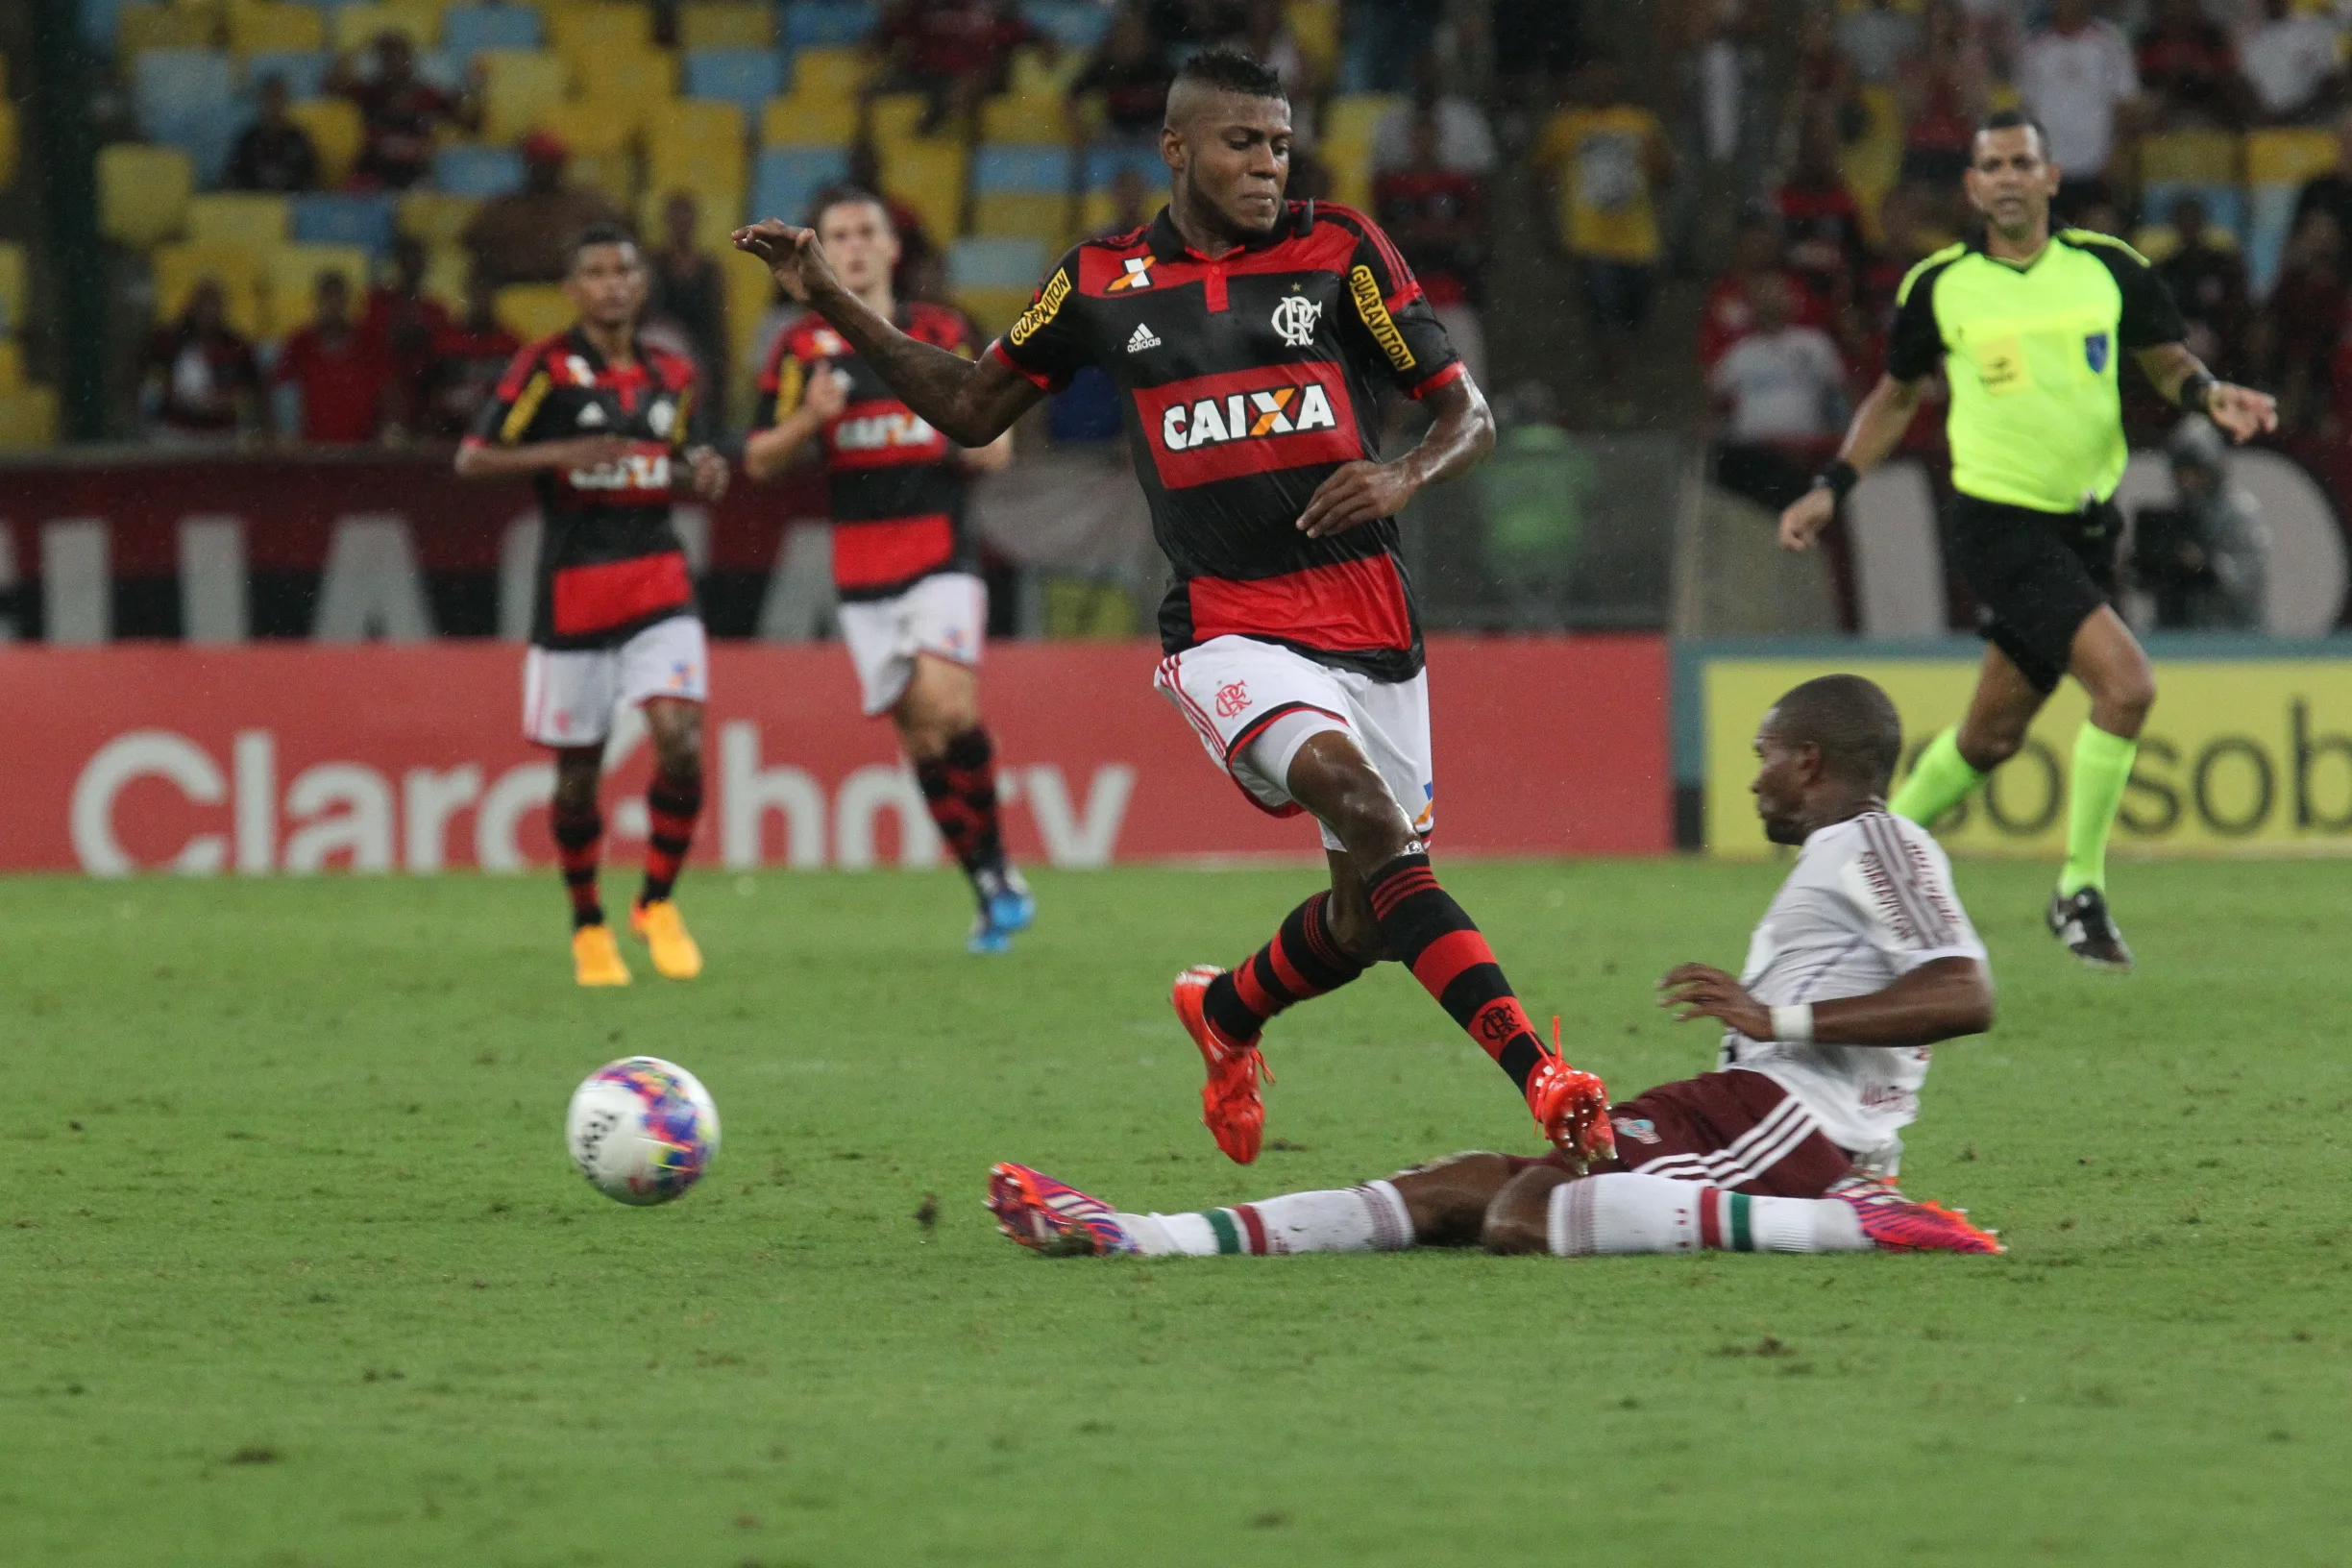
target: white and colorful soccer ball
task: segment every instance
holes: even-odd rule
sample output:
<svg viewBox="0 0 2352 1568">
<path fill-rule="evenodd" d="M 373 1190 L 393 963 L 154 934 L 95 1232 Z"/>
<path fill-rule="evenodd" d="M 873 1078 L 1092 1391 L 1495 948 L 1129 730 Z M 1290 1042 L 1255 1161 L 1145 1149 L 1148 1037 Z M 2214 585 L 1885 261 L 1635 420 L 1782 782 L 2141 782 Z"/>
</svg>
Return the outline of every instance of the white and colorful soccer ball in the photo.
<svg viewBox="0 0 2352 1568">
<path fill-rule="evenodd" d="M 720 1122 L 713 1099 L 700 1082 L 685 1068 L 655 1057 L 634 1056 L 610 1063 L 583 1081 L 571 1099 L 567 1123 L 567 1144 L 575 1163 L 592 1186 L 618 1202 L 637 1206 L 663 1204 L 682 1195 L 701 1177 L 721 1144 Z"/>
</svg>

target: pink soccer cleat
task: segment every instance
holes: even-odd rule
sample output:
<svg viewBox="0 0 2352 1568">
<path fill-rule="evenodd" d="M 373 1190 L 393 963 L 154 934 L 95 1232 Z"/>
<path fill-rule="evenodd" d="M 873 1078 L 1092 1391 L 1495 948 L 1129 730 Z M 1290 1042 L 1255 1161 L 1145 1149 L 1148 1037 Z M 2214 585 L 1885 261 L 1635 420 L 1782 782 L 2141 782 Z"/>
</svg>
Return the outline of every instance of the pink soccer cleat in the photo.
<svg viewBox="0 0 2352 1568">
<path fill-rule="evenodd" d="M 1865 1236 L 1880 1249 L 1901 1251 L 1938 1251 L 1968 1254 L 1998 1254 L 2006 1252 L 1994 1232 L 1972 1225 L 1962 1211 L 1954 1211 L 1934 1203 L 1907 1200 L 1892 1184 L 1868 1178 L 1852 1178 L 1834 1187 L 1827 1195 L 1848 1203 L 1855 1211 Z"/>
<path fill-rule="evenodd" d="M 1050 1256 L 1107 1256 L 1137 1253 L 1139 1249 L 1109 1205 L 1037 1170 L 1019 1164 L 1000 1163 L 992 1167 L 986 1204 L 1005 1236 L 1020 1244 Z"/>
</svg>

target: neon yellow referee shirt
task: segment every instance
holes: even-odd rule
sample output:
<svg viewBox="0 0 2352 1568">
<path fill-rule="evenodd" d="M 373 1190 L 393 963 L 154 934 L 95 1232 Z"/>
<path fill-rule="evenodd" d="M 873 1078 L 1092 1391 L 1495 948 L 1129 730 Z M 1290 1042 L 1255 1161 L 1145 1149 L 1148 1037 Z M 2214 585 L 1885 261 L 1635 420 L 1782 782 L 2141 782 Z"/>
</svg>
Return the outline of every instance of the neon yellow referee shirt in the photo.
<svg viewBox="0 0 2352 1568">
<path fill-rule="evenodd" d="M 1981 239 L 1948 247 L 1919 263 L 1900 284 L 1886 369 L 1898 380 L 1915 381 L 1942 364 L 1951 390 L 1948 423 L 1955 489 L 1978 499 L 2053 513 L 2070 513 L 2112 496 L 2129 457 L 2120 418 L 2119 372 L 2123 353 L 2179 340 L 2186 331 L 2169 290 L 2144 258 L 2121 241 L 2087 230 L 2058 231 L 2032 262 L 2021 265 L 1987 256 Z"/>
</svg>

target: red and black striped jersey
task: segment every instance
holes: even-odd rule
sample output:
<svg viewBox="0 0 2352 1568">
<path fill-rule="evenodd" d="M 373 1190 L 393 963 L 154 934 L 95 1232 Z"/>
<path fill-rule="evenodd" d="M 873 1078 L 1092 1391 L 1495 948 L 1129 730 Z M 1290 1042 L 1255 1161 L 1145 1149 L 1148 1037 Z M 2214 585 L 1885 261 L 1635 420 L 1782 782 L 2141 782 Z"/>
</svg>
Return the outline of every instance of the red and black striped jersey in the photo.
<svg viewBox="0 0 2352 1568">
<path fill-rule="evenodd" d="M 1378 455 L 1378 391 L 1383 382 L 1417 397 L 1460 376 L 1461 364 L 1410 271 L 1386 235 L 1366 216 L 1346 207 L 1294 201 L 1267 237 L 1213 259 L 1188 248 L 1164 209 L 1146 229 L 1085 242 L 1069 252 L 1034 296 L 1030 309 L 987 351 L 1042 388 L 1059 389 L 1082 365 L 1097 365 L 1121 392 L 1138 473 L 1176 579 L 1161 610 L 1162 642 L 1170 652 L 1228 633 L 1283 643 L 1319 660 L 1389 679 L 1409 678 L 1423 662 L 1417 611 L 1399 559 L 1393 517 L 1326 539 L 1309 539 L 1294 527 L 1315 488 L 1342 463 Z"/>
<path fill-rule="evenodd" d="M 696 367 L 686 358 L 639 343 L 629 364 L 609 364 L 577 328 L 526 346 L 514 356 L 466 441 L 512 446 L 611 434 L 630 443 L 626 456 L 594 468 L 541 472 L 533 478 L 544 520 L 530 640 L 543 648 L 576 649 L 617 646 L 647 625 L 695 608 L 693 583 L 671 512 L 674 462 L 696 425 Z"/>
<path fill-rule="evenodd" d="M 846 405 L 819 431 L 828 478 L 836 587 L 845 600 L 894 597 L 928 575 L 974 569 L 965 517 L 968 479 L 948 440 L 906 405 L 833 328 L 812 312 L 780 332 L 759 380 L 754 429 L 772 429 L 799 407 L 811 374 L 846 375 Z M 899 306 L 894 324 L 912 337 L 972 358 L 979 349 L 967 319 L 953 308 L 914 301 Z"/>
</svg>

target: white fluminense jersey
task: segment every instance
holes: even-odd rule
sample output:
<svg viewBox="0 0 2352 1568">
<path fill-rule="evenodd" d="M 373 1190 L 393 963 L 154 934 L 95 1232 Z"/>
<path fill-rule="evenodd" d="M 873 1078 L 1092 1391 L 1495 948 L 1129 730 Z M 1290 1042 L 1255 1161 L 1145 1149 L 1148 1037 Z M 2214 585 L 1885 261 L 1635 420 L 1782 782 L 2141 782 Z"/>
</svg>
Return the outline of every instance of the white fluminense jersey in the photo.
<svg viewBox="0 0 2352 1568">
<path fill-rule="evenodd" d="M 1924 828 L 1874 809 L 1814 832 L 1801 846 L 1795 867 L 1754 931 L 1741 981 L 1768 1008 L 1872 994 L 1925 963 L 1951 956 L 1985 960 L 1987 953 L 1952 889 L 1948 859 Z M 1900 1129 L 1914 1120 L 1931 1052 L 1929 1047 L 1879 1047 L 1752 1041 L 1737 1031 L 1727 1031 L 1720 1063 L 1770 1075 L 1813 1114 L 1826 1138 L 1855 1155 L 1859 1165 L 1892 1176 L 1900 1159 Z"/>
</svg>

